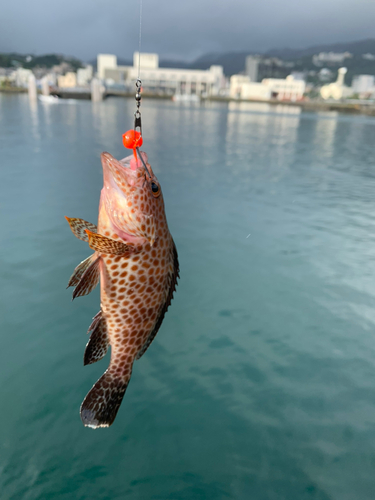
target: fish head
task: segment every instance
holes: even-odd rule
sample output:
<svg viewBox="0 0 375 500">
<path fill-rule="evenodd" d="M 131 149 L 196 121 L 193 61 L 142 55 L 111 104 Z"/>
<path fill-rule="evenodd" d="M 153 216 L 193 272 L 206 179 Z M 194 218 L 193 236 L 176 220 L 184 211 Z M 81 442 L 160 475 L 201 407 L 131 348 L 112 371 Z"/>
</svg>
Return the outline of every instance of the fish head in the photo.
<svg viewBox="0 0 375 500">
<path fill-rule="evenodd" d="M 166 222 L 163 197 L 160 185 L 148 161 L 147 154 L 141 151 L 143 162 L 138 156 L 137 161 L 132 155 L 121 160 L 115 159 L 111 154 L 104 152 L 101 156 L 103 171 L 103 186 L 100 204 L 104 204 L 105 212 L 116 234 L 126 241 L 143 243 L 139 240 L 147 240 L 151 246 L 155 243 L 159 233 L 167 226 Z"/>
</svg>

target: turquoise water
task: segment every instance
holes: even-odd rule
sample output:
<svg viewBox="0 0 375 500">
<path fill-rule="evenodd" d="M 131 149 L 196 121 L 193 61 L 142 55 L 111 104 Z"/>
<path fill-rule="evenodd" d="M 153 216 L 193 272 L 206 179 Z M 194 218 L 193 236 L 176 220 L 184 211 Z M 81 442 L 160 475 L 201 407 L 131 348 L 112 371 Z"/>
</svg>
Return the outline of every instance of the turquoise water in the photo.
<svg viewBox="0 0 375 500">
<path fill-rule="evenodd" d="M 82 359 L 90 321 L 99 308 L 99 291 L 71 303 L 71 292 L 65 288 L 74 266 L 90 253 L 86 244 L 73 237 L 63 215 L 96 221 L 101 182 L 100 152 L 107 150 L 119 158 L 125 156 L 120 135 L 132 125 L 133 100 L 111 99 L 94 105 L 84 102 L 30 106 L 26 96 L 0 95 L 1 313 L 0 387 L 0 499 L 130 499 L 373 500 L 375 496 L 375 170 L 374 150 L 375 120 L 359 116 L 300 113 L 298 108 L 252 104 L 215 104 L 191 108 L 164 101 L 143 101 L 144 148 L 163 188 L 170 228 L 180 255 L 181 278 L 174 301 L 150 350 L 134 367 L 132 380 L 113 427 L 94 431 L 82 426 L 78 411 L 83 397 L 107 366 L 108 358 L 84 368 Z"/>
</svg>

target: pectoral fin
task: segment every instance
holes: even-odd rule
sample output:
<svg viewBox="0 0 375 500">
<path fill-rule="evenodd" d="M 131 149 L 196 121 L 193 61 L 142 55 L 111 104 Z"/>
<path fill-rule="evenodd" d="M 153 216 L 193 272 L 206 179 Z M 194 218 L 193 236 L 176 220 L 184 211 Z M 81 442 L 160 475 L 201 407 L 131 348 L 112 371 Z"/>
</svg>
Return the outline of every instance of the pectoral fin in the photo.
<svg viewBox="0 0 375 500">
<path fill-rule="evenodd" d="M 88 242 L 88 237 L 85 231 L 87 229 L 94 233 L 98 232 L 97 231 L 97 226 L 91 223 L 79 218 L 70 218 L 65 216 L 66 220 L 67 220 L 74 235 L 79 239 Z"/>
<path fill-rule="evenodd" d="M 132 246 L 96 233 L 86 229 L 85 232 L 87 233 L 89 245 L 92 249 L 105 255 L 122 255 L 129 252 L 134 250 L 134 247 Z"/>
<path fill-rule="evenodd" d="M 86 269 L 81 276 L 77 285 L 73 292 L 73 300 L 77 297 L 83 296 L 89 294 L 97 285 L 99 281 L 100 273 L 100 256 L 96 255 L 92 260 L 90 264 Z"/>
<path fill-rule="evenodd" d="M 109 344 L 108 337 L 107 328 L 106 323 L 101 311 L 95 316 L 91 326 L 90 324 L 89 332 L 92 331 L 89 341 L 86 346 L 84 357 L 84 366 L 91 364 L 103 358 L 107 352 Z"/>
</svg>

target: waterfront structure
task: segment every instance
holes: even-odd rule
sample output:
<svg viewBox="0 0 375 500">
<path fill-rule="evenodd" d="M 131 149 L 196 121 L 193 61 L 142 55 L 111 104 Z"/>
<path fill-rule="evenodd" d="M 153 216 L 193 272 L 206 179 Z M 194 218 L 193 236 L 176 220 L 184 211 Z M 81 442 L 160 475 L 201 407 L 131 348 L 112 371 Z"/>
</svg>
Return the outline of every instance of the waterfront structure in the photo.
<svg viewBox="0 0 375 500">
<path fill-rule="evenodd" d="M 350 96 L 353 92 L 352 88 L 345 86 L 344 79 L 345 81 L 345 75 L 347 72 L 347 68 L 341 67 L 338 71 L 338 76 L 336 82 L 325 85 L 321 87 L 320 93 L 322 98 L 326 100 L 329 99 L 339 100 L 346 97 Z"/>
<path fill-rule="evenodd" d="M 41 83 L 42 95 L 46 96 L 50 95 L 50 88 L 49 84 L 48 79 L 46 76 L 42 78 L 40 82 Z"/>
<path fill-rule="evenodd" d="M 37 99 L 37 88 L 35 76 L 32 72 L 28 79 L 28 92 L 29 100 L 33 102 L 35 102 Z"/>
<path fill-rule="evenodd" d="M 180 94 L 195 94 L 199 96 L 204 95 L 218 95 L 225 87 L 225 79 L 222 66 L 212 66 L 207 70 L 164 68 L 159 67 L 159 58 L 157 54 L 149 53 L 141 53 L 140 56 L 142 87 L 144 92 L 165 94 L 169 95 Z M 98 54 L 98 76 L 105 81 L 106 85 L 112 85 L 121 84 L 133 89 L 134 83 L 138 76 L 138 71 L 139 53 L 135 52 L 133 56 L 133 66 L 118 66 L 113 64 L 116 56 L 112 56 L 112 60 L 108 54 L 103 60 L 103 55 Z M 107 60 L 110 67 L 105 66 Z"/>
<path fill-rule="evenodd" d="M 77 77 L 76 73 L 72 72 L 68 72 L 64 75 L 60 75 L 58 78 L 58 87 L 63 88 L 75 88 L 77 85 Z"/>
<path fill-rule="evenodd" d="M 103 86 L 98 78 L 93 78 L 91 81 L 91 100 L 94 102 L 98 102 L 103 100 L 104 90 Z"/>
<path fill-rule="evenodd" d="M 230 97 L 234 99 L 263 100 L 277 99 L 287 101 L 297 101 L 302 99 L 305 91 L 306 85 L 304 80 L 295 79 L 291 74 L 284 79 L 277 79 L 273 78 L 263 79 L 261 83 L 251 81 L 247 75 L 233 75 L 230 80 Z"/>
</svg>

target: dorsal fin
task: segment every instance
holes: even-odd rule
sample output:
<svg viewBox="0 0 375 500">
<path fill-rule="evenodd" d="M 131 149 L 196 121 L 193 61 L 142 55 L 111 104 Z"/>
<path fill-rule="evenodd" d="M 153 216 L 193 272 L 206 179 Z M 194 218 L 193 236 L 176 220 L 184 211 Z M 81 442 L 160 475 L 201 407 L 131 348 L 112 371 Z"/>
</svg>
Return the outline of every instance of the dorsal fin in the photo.
<svg viewBox="0 0 375 500">
<path fill-rule="evenodd" d="M 165 302 L 162 307 L 159 314 L 154 327 L 152 331 L 148 337 L 145 343 L 141 348 L 138 353 L 136 357 L 137 360 L 141 358 L 144 353 L 145 353 L 155 337 L 158 332 L 163 321 L 165 315 L 172 300 L 174 291 L 175 291 L 177 284 L 177 280 L 179 277 L 179 266 L 177 250 L 172 239 L 172 250 L 173 268 L 169 276 L 169 287 L 167 296 Z"/>
</svg>

